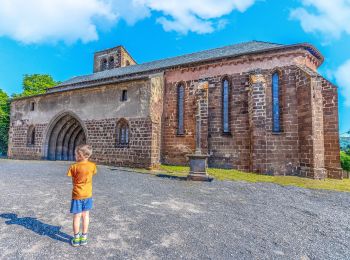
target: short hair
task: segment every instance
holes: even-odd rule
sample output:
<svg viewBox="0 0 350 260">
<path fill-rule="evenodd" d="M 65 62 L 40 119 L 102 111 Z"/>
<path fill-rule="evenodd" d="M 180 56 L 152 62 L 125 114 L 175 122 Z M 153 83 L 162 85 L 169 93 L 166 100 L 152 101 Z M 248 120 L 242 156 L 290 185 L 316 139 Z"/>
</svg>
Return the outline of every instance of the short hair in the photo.
<svg viewBox="0 0 350 260">
<path fill-rule="evenodd" d="M 75 153 L 76 153 L 83 157 L 87 159 L 91 157 L 92 153 L 92 148 L 91 146 L 86 144 L 84 144 L 77 146 L 75 149 Z"/>
</svg>

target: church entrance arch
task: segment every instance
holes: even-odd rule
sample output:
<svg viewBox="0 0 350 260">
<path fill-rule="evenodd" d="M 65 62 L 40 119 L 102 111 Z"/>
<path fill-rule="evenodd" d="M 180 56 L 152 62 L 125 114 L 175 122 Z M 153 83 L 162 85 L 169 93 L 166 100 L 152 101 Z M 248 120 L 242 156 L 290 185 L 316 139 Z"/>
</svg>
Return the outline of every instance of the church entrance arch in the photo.
<svg viewBox="0 0 350 260">
<path fill-rule="evenodd" d="M 58 160 L 71 161 L 75 160 L 75 156 L 74 151 L 77 146 L 86 143 L 86 132 L 83 125 L 79 119 L 72 113 L 67 112 L 62 114 L 54 119 L 50 125 L 46 135 L 45 149 L 46 153 L 44 157 L 49 160 Z"/>
</svg>

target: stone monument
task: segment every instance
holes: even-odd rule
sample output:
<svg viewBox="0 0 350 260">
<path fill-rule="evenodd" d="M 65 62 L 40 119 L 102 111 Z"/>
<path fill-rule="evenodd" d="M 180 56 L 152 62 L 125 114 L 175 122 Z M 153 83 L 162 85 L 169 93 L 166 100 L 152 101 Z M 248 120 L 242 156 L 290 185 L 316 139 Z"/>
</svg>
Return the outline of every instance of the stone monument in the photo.
<svg viewBox="0 0 350 260">
<path fill-rule="evenodd" d="M 197 100 L 197 104 L 196 125 L 196 149 L 194 154 L 188 155 L 186 156 L 189 158 L 190 166 L 190 170 L 189 174 L 187 178 L 188 180 L 197 181 L 211 181 L 214 179 L 208 175 L 207 172 L 207 160 L 209 156 L 210 155 L 204 154 L 202 153 L 201 146 L 201 105 L 200 100 Z"/>
</svg>

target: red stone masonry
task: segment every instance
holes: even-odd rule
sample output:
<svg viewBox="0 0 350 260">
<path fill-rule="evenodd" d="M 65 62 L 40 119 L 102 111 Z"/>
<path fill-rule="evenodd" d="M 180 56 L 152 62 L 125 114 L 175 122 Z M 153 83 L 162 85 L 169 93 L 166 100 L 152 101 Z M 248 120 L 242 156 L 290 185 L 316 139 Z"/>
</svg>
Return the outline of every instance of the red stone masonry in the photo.
<svg viewBox="0 0 350 260">
<path fill-rule="evenodd" d="M 185 136 L 176 136 L 177 122 L 177 87 L 180 82 L 166 82 L 163 121 L 163 139 L 162 162 L 169 164 L 186 164 L 186 154 L 194 151 L 195 145 L 195 125 L 196 97 L 195 90 L 199 82 L 207 81 L 209 86 L 208 107 L 208 153 L 210 154 L 209 167 L 231 168 L 246 171 L 276 175 L 299 175 L 312 178 L 324 178 L 328 176 L 334 178 L 342 178 L 340 167 L 338 134 L 337 99 L 337 90 L 316 73 L 296 66 L 286 66 L 268 70 L 262 70 L 236 74 L 224 74 L 185 82 L 185 115 L 184 120 Z M 277 70 L 280 80 L 280 88 L 281 132 L 275 134 L 272 130 L 272 76 Z M 225 78 L 229 80 L 231 89 L 230 96 L 230 134 L 224 134 L 222 128 L 222 80 Z"/>
</svg>

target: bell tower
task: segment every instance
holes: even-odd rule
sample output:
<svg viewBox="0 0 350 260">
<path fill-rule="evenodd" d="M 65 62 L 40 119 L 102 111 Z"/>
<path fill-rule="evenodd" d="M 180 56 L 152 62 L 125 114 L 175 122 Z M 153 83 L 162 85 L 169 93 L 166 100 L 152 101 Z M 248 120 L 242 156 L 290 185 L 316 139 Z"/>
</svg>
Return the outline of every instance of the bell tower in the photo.
<svg viewBox="0 0 350 260">
<path fill-rule="evenodd" d="M 116 47 L 96 52 L 94 55 L 94 64 L 93 71 L 94 73 L 112 69 L 117 68 L 124 67 L 137 64 L 136 63 L 136 62 L 127 51 L 123 46 L 118 46 Z"/>
</svg>

